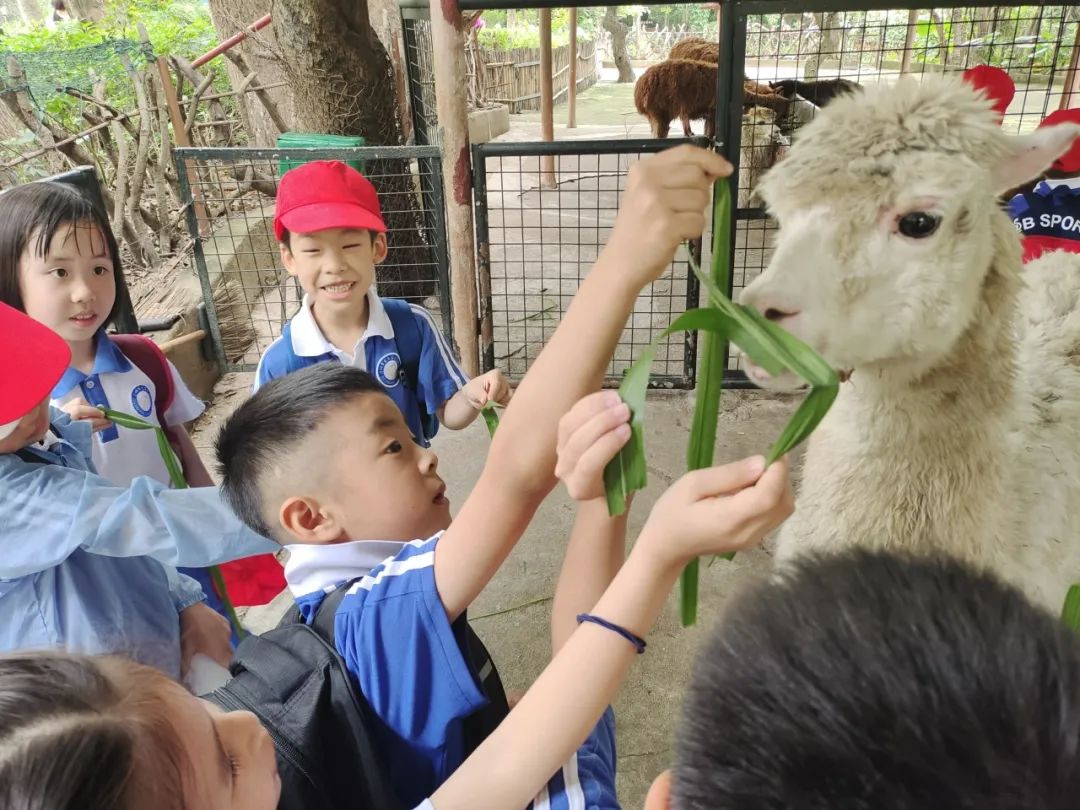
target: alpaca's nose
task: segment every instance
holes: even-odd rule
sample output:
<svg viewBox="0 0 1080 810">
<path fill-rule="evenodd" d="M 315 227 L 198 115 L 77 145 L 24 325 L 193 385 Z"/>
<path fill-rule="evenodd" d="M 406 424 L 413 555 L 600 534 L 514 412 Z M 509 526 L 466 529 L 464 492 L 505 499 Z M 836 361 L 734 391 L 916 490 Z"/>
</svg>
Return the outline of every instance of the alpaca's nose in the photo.
<svg viewBox="0 0 1080 810">
<path fill-rule="evenodd" d="M 799 315 L 798 311 L 789 311 L 773 307 L 767 307 L 763 313 L 765 318 L 778 324 L 782 324 L 784 321 Z"/>
</svg>

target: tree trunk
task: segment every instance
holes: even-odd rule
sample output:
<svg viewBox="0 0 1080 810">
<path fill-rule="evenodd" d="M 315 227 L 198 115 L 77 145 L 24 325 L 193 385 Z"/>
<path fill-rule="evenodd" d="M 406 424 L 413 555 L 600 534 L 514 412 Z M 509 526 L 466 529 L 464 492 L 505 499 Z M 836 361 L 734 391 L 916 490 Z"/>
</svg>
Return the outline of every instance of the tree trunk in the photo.
<svg viewBox="0 0 1080 810">
<path fill-rule="evenodd" d="M 277 56 L 277 38 L 280 30 L 276 20 L 231 50 L 240 52 L 247 68 L 256 74 L 259 86 L 276 85 L 286 80 L 286 67 Z M 227 39 L 270 12 L 270 0 L 208 0 L 211 16 L 219 40 Z M 280 129 L 257 98 L 245 96 L 237 97 L 237 105 L 252 146 L 267 147 L 274 146 Z M 284 122 L 292 122 L 292 96 L 287 87 L 281 86 L 267 92 Z M 231 85 L 234 89 L 239 86 L 247 74 L 229 62 L 227 70 Z M 208 64 L 215 66 L 219 63 L 215 61 Z"/>
<path fill-rule="evenodd" d="M 287 80 L 294 99 L 293 128 L 314 133 L 363 136 L 368 145 L 401 145 L 404 141 L 394 73 L 387 52 L 370 22 L 366 3 L 339 3 L 332 0 L 275 0 L 272 10 L 279 54 L 286 67 Z M 378 275 L 380 292 L 386 296 L 420 299 L 435 293 L 435 253 L 423 225 L 422 207 L 408 161 L 369 161 L 365 168 L 379 191 L 389 235 L 390 252 Z"/>
<path fill-rule="evenodd" d="M 949 47 L 943 20 L 937 10 L 931 8 L 930 12 L 932 21 L 934 22 L 939 41 L 938 46 L 942 67 L 948 65 Z"/>
<path fill-rule="evenodd" d="M 841 25 L 843 16 L 842 12 L 829 12 L 822 14 L 813 14 L 820 31 L 819 45 L 817 50 L 808 60 L 804 70 L 804 78 L 809 80 L 817 77 L 820 71 L 821 65 L 827 57 L 835 57 L 839 64 L 841 56 Z"/>
<path fill-rule="evenodd" d="M 616 7 L 608 6 L 602 24 L 605 30 L 611 34 L 613 59 L 618 70 L 618 83 L 633 83 L 635 79 L 634 72 L 626 48 L 626 40 L 629 30 L 627 25 L 617 18 Z"/>
<path fill-rule="evenodd" d="M 910 73 L 912 61 L 915 36 L 919 13 L 918 9 L 911 9 L 909 13 L 906 35 L 901 57 L 900 74 L 905 74 Z"/>
<path fill-rule="evenodd" d="M 104 0 L 65 0 L 65 5 L 75 19 L 82 20 L 88 20 L 96 22 L 102 21 L 105 15 Z"/>
<path fill-rule="evenodd" d="M 17 4 L 20 16 L 23 21 L 30 23 L 38 24 L 42 23 L 45 18 L 45 3 L 41 0 L 18 0 Z"/>
</svg>

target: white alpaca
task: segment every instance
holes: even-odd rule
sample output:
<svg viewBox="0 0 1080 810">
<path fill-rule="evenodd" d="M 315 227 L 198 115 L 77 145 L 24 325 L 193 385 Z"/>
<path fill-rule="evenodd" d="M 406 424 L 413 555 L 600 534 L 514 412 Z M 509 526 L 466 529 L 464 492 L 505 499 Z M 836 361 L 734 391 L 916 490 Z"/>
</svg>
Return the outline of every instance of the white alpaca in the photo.
<svg viewBox="0 0 1080 810">
<path fill-rule="evenodd" d="M 998 568 L 1051 608 L 1060 609 L 1068 584 L 1080 580 L 1080 256 L 1056 252 L 1022 268 L 1019 238 L 996 196 L 1042 172 L 1080 133 L 1080 127 L 1061 125 L 1016 138 L 1002 132 L 988 102 L 957 78 L 907 81 L 834 101 L 803 129 L 787 157 L 762 179 L 758 191 L 780 224 L 773 260 L 741 297 L 820 351 L 838 369 L 852 372 L 834 406 L 807 446 L 796 513 L 781 532 L 777 553 L 781 560 L 806 550 L 829 550 L 855 544 L 957 554 Z M 792 382 L 750 368 L 750 378 L 769 388 L 791 387 Z"/>
<path fill-rule="evenodd" d="M 739 188 L 737 206 L 742 208 L 761 204 L 756 189 L 761 176 L 781 159 L 790 145 L 789 139 L 782 134 L 777 122 L 777 113 L 772 109 L 755 106 L 745 112 L 742 119 L 739 173 Z"/>
</svg>

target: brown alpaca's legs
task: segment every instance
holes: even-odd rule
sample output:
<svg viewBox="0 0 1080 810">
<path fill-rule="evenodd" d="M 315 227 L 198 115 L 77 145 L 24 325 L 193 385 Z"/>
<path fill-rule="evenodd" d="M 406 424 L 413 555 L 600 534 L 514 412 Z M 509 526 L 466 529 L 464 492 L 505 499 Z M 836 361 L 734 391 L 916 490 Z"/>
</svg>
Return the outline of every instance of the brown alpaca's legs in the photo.
<svg viewBox="0 0 1080 810">
<path fill-rule="evenodd" d="M 705 136 L 712 141 L 715 135 L 715 107 L 714 109 L 709 110 L 705 118 Z"/>
<path fill-rule="evenodd" d="M 684 115 L 681 119 L 683 126 L 683 132 L 686 137 L 693 137 L 693 132 L 690 124 L 690 120 L 688 116 Z"/>
</svg>

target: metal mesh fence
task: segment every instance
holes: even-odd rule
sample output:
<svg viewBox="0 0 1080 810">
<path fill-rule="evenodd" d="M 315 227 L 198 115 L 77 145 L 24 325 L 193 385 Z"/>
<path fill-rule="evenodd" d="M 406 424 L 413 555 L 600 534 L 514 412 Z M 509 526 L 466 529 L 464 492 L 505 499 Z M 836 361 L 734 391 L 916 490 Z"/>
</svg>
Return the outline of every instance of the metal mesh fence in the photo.
<svg viewBox="0 0 1080 810">
<path fill-rule="evenodd" d="M 617 214 L 630 165 L 646 154 L 672 146 L 672 141 L 630 140 L 622 141 L 563 141 L 552 143 L 492 143 L 474 147 L 480 287 L 484 314 L 481 341 L 484 369 L 501 368 L 512 380 L 521 378 L 553 332 L 588 269 L 608 239 Z M 686 249 L 681 249 L 666 274 L 641 294 L 608 369 L 609 382 L 617 382 L 632 362 L 681 313 L 698 303 L 698 285 L 689 270 Z M 693 335 L 676 334 L 664 340 L 658 349 L 651 383 L 654 387 L 685 388 L 694 385 L 696 341 Z M 546 175 L 545 156 L 554 174 Z"/>
<path fill-rule="evenodd" d="M 759 177 L 779 160 L 796 135 L 843 81 L 865 86 L 896 82 L 903 74 L 920 78 L 964 69 L 986 63 L 1006 70 L 1016 82 L 1016 95 L 1005 115 L 1003 125 L 1009 132 L 1028 132 L 1061 104 L 1070 63 L 1074 63 L 1080 7 L 1040 5 L 873 10 L 839 10 L 805 11 L 806 3 L 749 2 L 738 5 L 730 34 L 734 64 L 742 67 L 742 75 L 733 75 L 719 105 L 742 110 L 742 119 L 733 118 L 726 138 L 729 155 L 738 154 L 738 192 L 732 282 L 734 296 L 763 270 L 770 260 L 775 224 L 766 216 L 753 192 Z M 752 94 L 774 92 L 779 86 L 791 99 L 791 104 L 770 107 L 755 103 Z M 730 356 L 729 367 L 738 366 L 737 356 Z"/>
<path fill-rule="evenodd" d="M 277 183 L 284 170 L 309 160 L 343 160 L 363 171 L 378 190 L 389 246 L 388 256 L 375 273 L 379 295 L 406 299 L 427 306 L 450 339 L 452 330 L 449 298 L 444 206 L 440 161 L 437 147 L 365 147 L 344 149 L 176 149 L 175 156 L 189 230 L 194 241 L 194 256 L 218 357 L 224 368 L 231 371 L 254 371 L 263 352 L 281 333 L 282 326 L 298 311 L 303 293 L 297 281 L 284 270 L 273 230 L 273 216 Z"/>
</svg>

